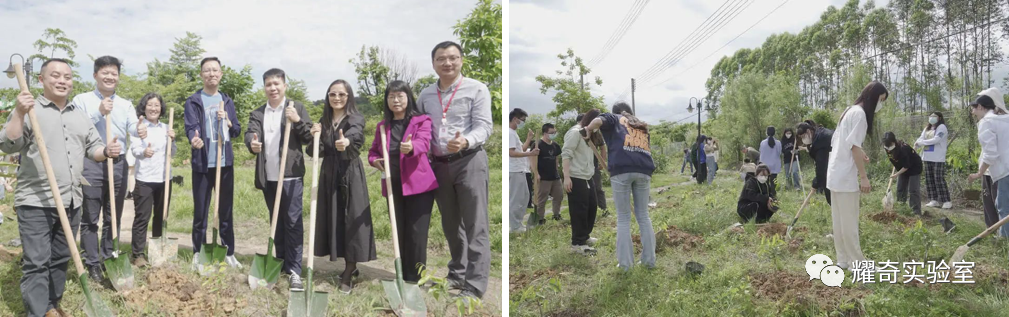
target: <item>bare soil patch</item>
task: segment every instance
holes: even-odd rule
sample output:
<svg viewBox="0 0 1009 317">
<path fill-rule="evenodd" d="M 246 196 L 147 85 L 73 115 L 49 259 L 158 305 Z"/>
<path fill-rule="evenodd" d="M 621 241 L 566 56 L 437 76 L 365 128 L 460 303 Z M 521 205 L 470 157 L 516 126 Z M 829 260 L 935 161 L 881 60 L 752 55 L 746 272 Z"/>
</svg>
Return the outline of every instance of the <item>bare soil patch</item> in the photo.
<svg viewBox="0 0 1009 317">
<path fill-rule="evenodd" d="M 840 304 L 857 300 L 870 293 L 870 290 L 847 287 L 829 287 L 818 281 L 809 281 L 808 275 L 788 272 L 754 273 L 749 276 L 751 285 L 756 292 L 755 296 L 762 298 L 779 302 L 793 302 L 801 304 L 816 305 L 823 309 L 837 308 Z"/>
</svg>

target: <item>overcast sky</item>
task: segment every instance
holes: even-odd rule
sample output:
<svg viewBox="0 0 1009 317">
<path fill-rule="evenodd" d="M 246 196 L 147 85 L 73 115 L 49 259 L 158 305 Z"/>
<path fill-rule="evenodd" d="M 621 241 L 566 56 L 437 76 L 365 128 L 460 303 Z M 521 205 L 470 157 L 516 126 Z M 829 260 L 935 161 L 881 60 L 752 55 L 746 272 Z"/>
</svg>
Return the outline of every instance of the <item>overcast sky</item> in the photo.
<svg viewBox="0 0 1009 317">
<path fill-rule="evenodd" d="M 599 52 L 635 1 L 631 0 L 608 1 L 564 0 L 514 0 L 510 2 L 509 66 L 509 102 L 511 108 L 522 108 L 531 113 L 546 113 L 553 109 L 552 92 L 541 94 L 535 76 L 543 74 L 553 76 L 561 67 L 556 55 L 571 48 L 587 62 Z M 829 6 L 842 7 L 844 0 L 791 0 L 755 27 L 709 58 L 704 58 L 724 45 L 777 7 L 783 0 L 755 0 L 744 11 L 677 64 L 648 83 L 638 83 L 635 98 L 638 117 L 652 123 L 680 120 L 690 115 L 686 109 L 690 97 L 702 97 L 707 94 L 704 85 L 712 67 L 722 56 L 729 55 L 741 48 L 758 48 L 769 35 L 786 32 L 797 33 L 804 27 L 815 23 Z M 630 86 L 630 78 L 638 76 L 671 51 L 709 16 L 722 5 L 725 1 L 684 0 L 672 1 L 652 0 L 646 7 L 615 49 L 598 65 L 592 69 L 592 77 L 601 76 L 604 86 L 592 90 L 595 95 L 604 95 L 608 107 L 618 100 L 630 100 L 630 96 L 619 98 Z M 876 1 L 876 7 L 885 6 L 889 1 Z"/>
<path fill-rule="evenodd" d="M 356 75 L 349 61 L 365 45 L 376 45 L 394 50 L 408 57 L 418 65 L 420 76 L 433 73 L 429 51 L 438 43 L 445 40 L 458 41 L 451 29 L 457 20 L 465 18 L 475 5 L 474 0 L 376 1 L 316 1 L 300 0 L 276 1 L 139 1 L 113 0 L 100 2 L 79 0 L 53 1 L 0 0 L 0 21 L 4 21 L 4 35 L 0 45 L 0 55 L 6 68 L 8 57 L 15 52 L 27 56 L 36 52 L 31 44 L 40 38 L 47 27 L 60 28 L 78 44 L 75 60 L 82 66 L 77 70 L 85 80 L 92 81 L 92 63 L 87 54 L 95 56 L 112 55 L 124 60 L 123 72 L 132 75 L 146 71 L 146 63 L 158 59 L 167 61 L 175 39 L 184 37 L 187 30 L 203 36 L 202 45 L 208 55 L 218 56 L 225 65 L 238 69 L 248 63 L 252 66 L 256 89 L 262 87 L 261 74 L 274 66 L 284 69 L 289 77 L 306 80 L 311 100 L 322 99 L 329 83 L 340 77 L 356 84 Z M 0 80 L 0 87 L 16 87 L 15 80 Z"/>
</svg>

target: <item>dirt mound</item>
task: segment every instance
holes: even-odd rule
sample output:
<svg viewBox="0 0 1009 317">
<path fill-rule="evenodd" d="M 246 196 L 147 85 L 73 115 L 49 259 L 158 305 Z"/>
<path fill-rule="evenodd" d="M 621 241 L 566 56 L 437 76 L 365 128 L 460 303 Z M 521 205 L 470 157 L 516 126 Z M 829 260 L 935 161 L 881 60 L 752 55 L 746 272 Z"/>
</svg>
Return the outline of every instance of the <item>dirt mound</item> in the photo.
<svg viewBox="0 0 1009 317">
<path fill-rule="evenodd" d="M 540 270 L 536 271 L 531 274 L 520 273 L 511 275 L 509 279 L 509 288 L 511 292 L 517 292 L 525 288 L 529 284 L 542 278 L 547 279 L 558 275 L 559 273 L 552 269 L 547 269 L 545 270 Z"/>
<path fill-rule="evenodd" d="M 918 220 L 914 218 L 903 216 L 891 211 L 885 211 L 878 213 L 874 214 L 869 217 L 871 220 L 884 224 L 891 224 L 895 222 L 901 223 L 907 226 L 915 225 Z"/>
<path fill-rule="evenodd" d="M 674 226 L 670 226 L 661 230 L 656 233 L 656 252 L 662 251 L 666 248 L 680 247 L 684 251 L 690 251 L 699 247 L 704 243 L 703 237 L 691 234 L 681 230 Z M 633 235 L 632 240 L 636 249 L 640 248 L 641 244 L 639 235 Z"/>
<path fill-rule="evenodd" d="M 801 247 L 804 240 L 803 238 L 798 238 L 798 237 L 792 239 L 788 241 L 788 245 L 787 247 L 789 251 L 789 252 L 794 253 L 800 250 Z"/>
<path fill-rule="evenodd" d="M 836 308 L 842 304 L 861 298 L 872 291 L 848 287 L 829 287 L 818 281 L 809 281 L 808 275 L 786 272 L 775 272 L 773 273 L 756 273 L 749 276 L 751 286 L 756 292 L 755 296 L 781 303 L 795 302 L 801 304 L 816 305 L 823 309 L 831 309 Z"/>
<path fill-rule="evenodd" d="M 124 299 L 128 304 L 139 307 L 144 307 L 151 303 L 156 303 L 160 311 L 180 316 L 231 315 L 248 304 L 247 300 L 238 298 L 232 294 L 230 288 L 221 288 L 212 294 L 205 291 L 196 277 L 184 275 L 172 268 L 152 268 L 145 273 L 146 285 L 125 295 Z"/>
<path fill-rule="evenodd" d="M 998 267 L 983 265 L 978 265 L 974 271 L 974 280 L 979 282 L 991 280 L 995 285 L 1003 287 L 1009 286 L 1009 271 Z"/>
<path fill-rule="evenodd" d="M 22 252 L 21 248 L 8 249 L 1 245 L 0 246 L 0 262 L 12 262 L 19 259 Z"/>
</svg>

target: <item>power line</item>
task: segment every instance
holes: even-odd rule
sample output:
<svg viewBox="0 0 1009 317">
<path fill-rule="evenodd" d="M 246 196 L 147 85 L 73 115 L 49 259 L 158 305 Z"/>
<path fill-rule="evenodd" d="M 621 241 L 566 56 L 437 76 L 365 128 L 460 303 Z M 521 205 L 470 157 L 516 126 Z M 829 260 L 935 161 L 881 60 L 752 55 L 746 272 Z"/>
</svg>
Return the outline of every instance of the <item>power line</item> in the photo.
<svg viewBox="0 0 1009 317">
<path fill-rule="evenodd" d="M 602 62 L 621 40 L 630 28 L 636 21 L 647 4 L 650 0 L 639 0 L 634 3 L 621 22 L 611 35 L 598 54 L 590 60 L 587 64 L 590 68 Z"/>
<path fill-rule="evenodd" d="M 785 0 L 775 8 L 763 17 L 748 28 L 729 41 L 719 48 L 715 50 L 710 54 L 701 60 L 691 66 L 682 72 L 663 81 L 659 83 L 655 84 L 649 87 L 653 87 L 661 85 L 671 80 L 680 76 L 702 63 L 722 49 L 726 47 L 734 41 L 749 31 L 779 9 L 790 0 Z"/>
</svg>

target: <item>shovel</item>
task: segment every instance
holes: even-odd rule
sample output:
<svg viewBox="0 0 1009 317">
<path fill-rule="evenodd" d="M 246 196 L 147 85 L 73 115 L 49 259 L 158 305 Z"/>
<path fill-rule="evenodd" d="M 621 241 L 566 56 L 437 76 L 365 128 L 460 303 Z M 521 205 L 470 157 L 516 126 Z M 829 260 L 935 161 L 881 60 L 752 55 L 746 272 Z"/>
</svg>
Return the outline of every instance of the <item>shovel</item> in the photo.
<svg viewBox="0 0 1009 317">
<path fill-rule="evenodd" d="M 894 205 L 895 200 L 893 194 L 890 189 L 893 181 L 893 177 L 890 177 L 888 182 L 887 191 L 882 201 L 884 211 L 889 212 L 893 211 Z M 892 176 L 895 171 L 895 166 L 891 173 Z"/>
<path fill-rule="evenodd" d="M 156 267 L 160 266 L 169 261 L 173 261 L 177 258 L 178 250 L 178 238 L 168 238 L 167 222 L 168 216 L 170 189 L 171 167 L 172 156 L 171 149 L 172 138 L 166 136 L 167 140 L 166 147 L 164 194 L 162 217 L 162 233 L 160 238 L 151 240 L 149 246 L 149 252 L 152 266 Z M 173 129 L 174 108 L 169 108 L 169 120 L 168 129 Z"/>
<path fill-rule="evenodd" d="M 292 317 L 315 316 L 326 316 L 328 305 L 328 292 L 313 291 L 313 276 L 314 256 L 310 253 L 308 257 L 306 288 L 302 291 L 291 291 L 289 301 L 287 316 Z M 309 241 L 308 250 L 314 250 L 315 232 L 316 228 L 315 224 L 316 218 L 318 185 L 319 154 L 320 133 L 315 133 L 313 145 L 314 150 L 312 175 L 313 179 L 312 183 L 309 222 Z"/>
<path fill-rule="evenodd" d="M 385 184 L 388 191 L 387 197 L 388 201 L 393 243 L 394 243 L 396 276 L 395 280 L 381 280 L 388 299 L 395 314 L 402 317 L 409 316 L 426 316 L 426 305 L 423 293 L 416 284 L 406 284 L 403 278 L 402 262 L 398 237 L 398 232 L 392 188 L 391 177 L 385 177 Z M 389 157 L 386 133 L 383 130 L 381 134 L 384 170 L 389 172 Z"/>
<path fill-rule="evenodd" d="M 281 152 L 278 179 L 271 220 L 271 227 L 266 254 L 256 254 L 253 259 L 252 266 L 248 277 L 248 281 L 250 288 L 255 289 L 259 287 L 271 288 L 277 281 L 280 274 L 284 261 L 276 257 L 276 251 L 274 245 L 275 232 L 277 227 L 280 206 L 281 202 L 289 140 L 292 122 L 287 119 L 284 130 Z M 288 107 L 293 107 L 293 101 L 289 101 Z"/>
<path fill-rule="evenodd" d="M 816 191 L 810 191 L 807 195 L 799 209 L 793 219 L 793 220 L 787 228 L 786 233 L 786 237 L 790 237 L 790 235 L 792 231 L 794 226 L 799 218 L 799 217 L 806 206 L 807 206 L 810 199 Z"/>
<path fill-rule="evenodd" d="M 798 153 L 797 155 L 795 150 L 796 150 L 798 142 L 794 142 L 793 145 L 793 149 L 792 158 L 797 167 L 799 178 L 799 184 L 796 184 L 803 190 L 803 194 L 807 194 L 805 188 L 802 184 L 802 179 L 800 159 Z"/>
<path fill-rule="evenodd" d="M 211 211 L 210 220 L 212 227 L 212 242 L 203 244 L 198 256 L 199 270 L 201 275 L 211 274 L 210 270 L 205 270 L 204 267 L 211 264 L 223 262 L 227 254 L 228 248 L 220 244 L 218 240 L 218 231 L 219 226 L 216 218 L 220 205 L 220 194 L 222 163 L 222 154 L 224 150 L 224 141 L 223 137 L 224 133 L 224 122 L 220 121 L 218 140 L 218 148 L 216 156 L 216 168 L 214 196 L 214 207 Z M 223 100 L 218 107 L 224 108 Z"/>
<path fill-rule="evenodd" d="M 109 194 L 111 210 L 111 229 L 113 248 L 112 257 L 104 260 L 104 265 L 109 278 L 114 288 L 118 291 L 124 291 L 134 288 L 134 276 L 130 262 L 125 256 L 119 256 L 119 247 L 118 249 L 119 236 L 118 223 L 116 215 L 116 200 L 114 194 Z M 106 163 L 108 174 L 107 181 L 111 193 L 114 193 L 114 165 L 113 160 L 107 158 Z M 106 115 L 106 140 L 112 139 L 112 124 L 110 119 L 110 115 Z"/>
<path fill-rule="evenodd" d="M 984 231 L 975 237 L 971 239 L 968 243 L 957 248 L 951 259 L 951 262 L 962 262 L 965 255 L 970 248 L 970 247 L 978 242 L 983 238 L 996 231 L 1008 221 L 1009 221 L 1009 217 L 1006 217 L 994 224 Z"/>
<path fill-rule="evenodd" d="M 85 298 L 84 309 L 87 316 L 96 317 L 114 316 L 108 305 L 99 297 L 90 291 L 87 274 L 81 261 L 80 256 L 70 223 L 65 210 L 58 185 L 53 170 L 44 138 L 42 133 L 33 133 L 36 145 L 43 162 L 48 182 L 59 216 L 63 232 L 72 256 L 80 284 Z M 23 67 L 20 63 L 13 65 L 22 91 L 29 91 L 24 75 Z M 31 125 L 34 129 L 42 127 L 38 121 L 33 108 L 28 113 Z"/>
</svg>

